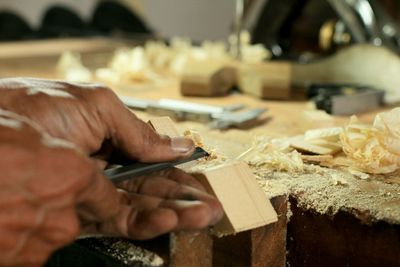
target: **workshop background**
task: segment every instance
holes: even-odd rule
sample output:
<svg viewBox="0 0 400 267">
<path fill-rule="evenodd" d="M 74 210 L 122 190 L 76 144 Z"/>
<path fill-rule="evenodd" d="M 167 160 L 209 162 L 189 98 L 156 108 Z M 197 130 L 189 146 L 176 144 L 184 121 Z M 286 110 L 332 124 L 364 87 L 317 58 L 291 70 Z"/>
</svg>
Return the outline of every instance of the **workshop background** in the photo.
<svg viewBox="0 0 400 267">
<path fill-rule="evenodd" d="M 400 0 L 86 0 L 0 0 L 0 78 L 24 76 L 66 80 L 72 82 L 100 82 L 112 88 L 124 104 L 161 134 L 189 136 L 212 156 L 184 166 L 186 171 L 200 173 L 200 178 L 222 202 L 227 216 L 211 230 L 171 233 L 146 242 L 104 237 L 82 237 L 54 254 L 46 266 L 169 266 L 173 267 L 246 266 L 256 267 L 363 266 L 400 266 L 400 108 Z"/>
</svg>

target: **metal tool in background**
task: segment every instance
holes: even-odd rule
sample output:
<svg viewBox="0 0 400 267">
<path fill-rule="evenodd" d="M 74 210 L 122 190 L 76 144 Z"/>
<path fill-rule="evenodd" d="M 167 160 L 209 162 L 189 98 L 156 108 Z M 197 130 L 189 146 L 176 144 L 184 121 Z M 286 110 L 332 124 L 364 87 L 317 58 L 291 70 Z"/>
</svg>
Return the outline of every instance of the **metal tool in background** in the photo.
<svg viewBox="0 0 400 267">
<path fill-rule="evenodd" d="M 374 0 L 328 0 L 328 1 L 344 23 L 352 36 L 354 42 L 359 43 L 363 43 L 368 42 L 378 46 L 385 46 L 395 51 L 400 52 L 400 36 L 399 25 L 392 19 L 390 17 L 382 7 L 381 4 Z"/>
<path fill-rule="evenodd" d="M 243 24 L 244 8 L 244 0 L 236 0 L 235 5 L 235 14 L 234 29 L 236 37 L 236 48 L 235 46 L 236 52 L 236 58 L 241 61 L 242 55 L 242 50 L 241 45 L 242 47 L 241 33 Z"/>
<path fill-rule="evenodd" d="M 261 43 L 271 50 L 273 58 L 296 60 L 309 62 L 303 56 L 302 51 L 306 50 L 317 51 L 315 43 L 315 33 L 320 32 L 319 39 L 324 38 L 323 43 L 328 45 L 321 47 L 323 51 L 333 52 L 345 46 L 356 43 L 370 43 L 379 46 L 384 46 L 396 52 L 400 52 L 400 24 L 390 16 L 379 0 L 328 0 L 324 1 L 318 0 L 257 0 L 265 4 L 257 6 L 261 11 L 246 14 L 255 14 L 256 18 L 245 15 L 244 26 L 252 30 L 252 42 Z M 335 25 L 329 27 L 332 32 L 328 38 L 320 35 L 324 25 L 333 20 Z M 252 24 L 247 23 L 252 20 Z M 298 25 L 308 25 L 302 27 Z"/>
<path fill-rule="evenodd" d="M 323 84 L 313 84 L 308 87 L 307 91 L 307 95 L 316 105 L 317 109 L 321 109 L 332 115 L 352 115 L 363 112 L 371 111 L 378 108 L 383 105 L 384 91 L 365 86 L 353 84 L 334 84 L 327 83 Z"/>
<path fill-rule="evenodd" d="M 103 172 L 106 177 L 113 183 L 117 183 L 140 176 L 149 174 L 154 172 L 161 171 L 185 163 L 192 161 L 209 156 L 208 152 L 199 147 L 197 147 L 194 152 L 191 156 L 185 159 L 176 161 L 169 162 L 153 163 L 142 163 L 138 162 L 130 165 L 124 166 L 108 169 Z"/>
<path fill-rule="evenodd" d="M 246 108 L 243 104 L 223 106 L 214 106 L 170 99 L 161 99 L 157 101 L 145 100 L 121 96 L 120 99 L 127 107 L 134 109 L 145 111 L 151 114 L 169 116 L 177 120 L 189 120 L 207 123 L 210 128 L 221 129 L 225 129 L 231 127 L 241 127 L 259 119 L 260 116 L 267 110 L 263 108 L 244 109 Z"/>
</svg>

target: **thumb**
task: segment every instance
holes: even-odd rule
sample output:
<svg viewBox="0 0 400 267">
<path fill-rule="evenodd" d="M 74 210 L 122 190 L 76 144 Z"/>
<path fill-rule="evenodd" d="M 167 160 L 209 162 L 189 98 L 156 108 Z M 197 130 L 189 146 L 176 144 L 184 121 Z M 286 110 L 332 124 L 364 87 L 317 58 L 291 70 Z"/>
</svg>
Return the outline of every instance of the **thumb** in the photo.
<svg viewBox="0 0 400 267">
<path fill-rule="evenodd" d="M 175 137 L 171 138 L 167 136 L 158 134 L 147 124 L 136 117 L 133 113 L 126 109 L 119 117 L 117 122 L 114 123 L 115 127 L 111 137 L 117 149 L 118 149 L 129 157 L 144 162 L 156 162 L 178 160 L 190 156 L 194 151 L 195 147 L 193 142 L 191 139 L 182 137 Z"/>
</svg>

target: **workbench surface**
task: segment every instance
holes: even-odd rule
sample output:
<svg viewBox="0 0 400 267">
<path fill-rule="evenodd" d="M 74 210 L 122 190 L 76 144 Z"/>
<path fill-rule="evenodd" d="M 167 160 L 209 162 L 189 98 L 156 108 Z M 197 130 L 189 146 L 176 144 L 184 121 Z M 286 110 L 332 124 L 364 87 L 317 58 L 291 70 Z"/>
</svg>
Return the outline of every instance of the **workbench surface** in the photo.
<svg viewBox="0 0 400 267">
<path fill-rule="evenodd" d="M 362 180 L 349 174 L 339 172 L 347 182 L 344 186 L 333 182 L 334 177 L 338 172 L 327 169 L 322 170 L 318 167 L 310 166 L 305 173 L 295 174 L 264 170 L 254 170 L 261 185 L 270 198 L 282 195 L 291 195 L 295 198 L 295 202 L 304 210 L 332 216 L 339 212 L 347 212 L 362 222 L 368 224 L 380 222 L 391 224 L 400 224 L 400 180 L 397 173 L 387 176 L 381 175 L 373 179 Z M 211 130 L 199 123 L 191 122 L 181 122 L 177 124 L 180 130 L 193 129 L 200 133 L 208 147 L 214 147 L 229 158 L 233 159 L 250 147 L 255 137 L 262 135 L 279 138 L 298 135 L 311 128 L 338 126 L 348 122 L 349 117 L 335 117 L 329 121 L 316 121 L 308 120 L 303 112 L 310 109 L 309 103 L 302 101 L 264 101 L 246 95 L 236 94 L 224 97 L 212 98 L 195 98 L 183 97 L 179 94 L 177 81 L 171 81 L 166 84 L 157 88 L 147 87 L 135 87 L 113 88 L 118 94 L 138 98 L 148 99 L 171 98 L 217 105 L 239 104 L 245 104 L 251 107 L 265 107 L 269 111 L 264 115 L 262 123 L 250 129 Z M 55 65 L 60 51 L 67 49 L 67 43 L 61 42 L 53 45 L 59 48 L 53 48 L 51 53 L 40 53 L 35 50 L 35 55 L 26 55 L 21 56 L 16 52 L 8 54 L 0 53 L 0 77 L 21 76 L 30 76 L 50 78 L 56 78 Z M 84 63 L 92 67 L 106 64 L 110 57 L 110 51 L 121 44 L 107 42 L 107 45 L 92 46 L 93 50 L 87 49 L 82 49 Z M 360 120 L 366 122 L 372 122 L 376 112 L 371 112 L 359 115 Z M 135 113 L 140 117 L 147 121 L 152 116 L 139 112 Z M 0 44 L 0 51 L 7 46 L 13 47 L 13 44 Z"/>
</svg>

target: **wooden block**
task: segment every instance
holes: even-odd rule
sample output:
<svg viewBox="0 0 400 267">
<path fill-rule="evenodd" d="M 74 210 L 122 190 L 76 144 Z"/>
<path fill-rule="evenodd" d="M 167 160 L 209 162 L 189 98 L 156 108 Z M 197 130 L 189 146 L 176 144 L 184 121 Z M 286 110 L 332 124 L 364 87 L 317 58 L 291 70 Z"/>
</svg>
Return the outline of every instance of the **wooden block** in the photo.
<svg viewBox="0 0 400 267">
<path fill-rule="evenodd" d="M 276 223 L 255 229 L 251 231 L 251 267 L 282 267 L 286 266 L 286 244 L 287 222 L 287 196 L 278 196 L 271 200 L 273 206 L 279 215 Z"/>
<path fill-rule="evenodd" d="M 255 267 L 284 267 L 286 262 L 286 254 L 287 212 L 287 196 L 282 195 L 271 199 L 272 204 L 278 214 L 278 222 L 265 226 L 236 234 L 219 238 L 214 238 L 214 243 L 213 266 L 224 267 L 240 267 L 244 266 Z"/>
<path fill-rule="evenodd" d="M 289 99 L 291 95 L 291 64 L 284 62 L 268 62 L 254 65 L 244 65 L 239 69 L 238 80 L 240 89 L 245 93 L 264 99 Z"/>
<path fill-rule="evenodd" d="M 170 137 L 177 137 L 181 135 L 175 126 L 173 121 L 168 117 L 164 116 L 164 117 L 153 118 L 148 122 L 151 127 L 158 133 L 162 135 L 167 135 Z"/>
<path fill-rule="evenodd" d="M 169 267 L 212 267 L 212 254 L 213 242 L 212 237 L 208 234 L 208 230 L 201 231 L 187 232 L 172 233 L 170 236 L 170 260 Z"/>
<path fill-rule="evenodd" d="M 210 193 L 214 194 L 220 201 L 225 211 L 225 216 L 214 228 L 215 232 L 219 235 L 233 234 L 263 226 L 277 221 L 277 215 L 269 200 L 258 184 L 248 165 L 242 162 L 235 162 L 209 169 L 201 173 L 194 174 L 202 183 L 206 187 Z"/>
<path fill-rule="evenodd" d="M 219 67 L 205 65 L 204 67 L 195 69 L 195 67 L 188 66 L 189 69 L 184 72 L 181 79 L 180 88 L 181 94 L 187 96 L 219 96 L 227 94 L 229 90 L 236 84 L 237 76 L 237 72 L 235 68 L 227 66 L 220 65 Z M 206 64 L 204 63 L 197 63 L 200 64 Z"/>
</svg>

